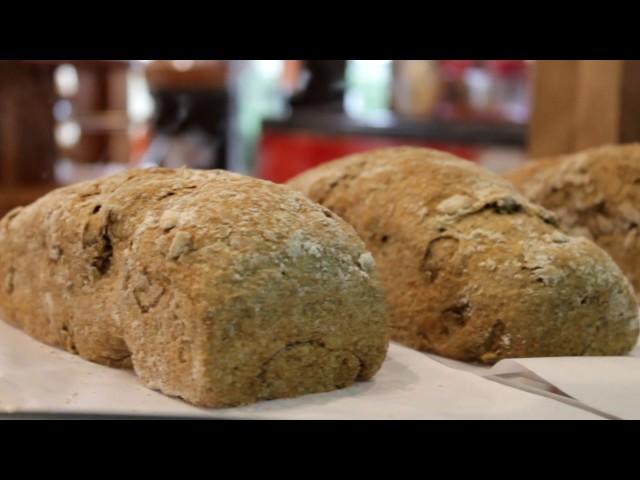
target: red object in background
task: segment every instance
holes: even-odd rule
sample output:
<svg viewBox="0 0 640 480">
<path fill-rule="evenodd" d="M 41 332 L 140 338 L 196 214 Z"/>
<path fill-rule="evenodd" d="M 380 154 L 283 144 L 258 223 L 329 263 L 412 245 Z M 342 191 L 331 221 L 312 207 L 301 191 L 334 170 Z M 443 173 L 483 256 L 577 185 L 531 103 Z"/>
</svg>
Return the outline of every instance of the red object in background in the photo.
<svg viewBox="0 0 640 480">
<path fill-rule="evenodd" d="M 462 78 L 467 70 L 475 65 L 478 61 L 470 60 L 440 60 L 439 65 L 442 73 L 446 78 L 453 79 L 462 79 Z"/>
<path fill-rule="evenodd" d="M 485 62 L 489 69 L 499 75 L 504 76 L 515 76 L 522 75 L 526 74 L 527 70 L 527 63 L 522 60 L 493 60 Z"/>
<path fill-rule="evenodd" d="M 351 154 L 378 148 L 405 145 L 422 146 L 447 151 L 460 157 L 475 161 L 484 148 L 477 146 L 463 146 L 430 141 L 422 141 L 410 139 L 375 137 L 361 135 L 345 136 L 330 136 L 299 131 L 279 132 L 265 130 L 262 135 L 258 160 L 257 175 L 261 178 L 275 182 L 283 183 L 306 170 L 326 162 Z"/>
</svg>

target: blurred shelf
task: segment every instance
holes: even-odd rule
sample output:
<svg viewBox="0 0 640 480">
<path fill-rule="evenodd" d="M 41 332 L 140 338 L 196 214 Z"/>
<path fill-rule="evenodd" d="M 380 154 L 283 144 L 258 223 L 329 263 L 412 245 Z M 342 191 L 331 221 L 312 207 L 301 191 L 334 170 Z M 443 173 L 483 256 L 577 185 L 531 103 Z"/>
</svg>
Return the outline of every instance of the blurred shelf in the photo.
<svg viewBox="0 0 640 480">
<path fill-rule="evenodd" d="M 157 60 L 146 65 L 145 75 L 151 91 L 215 91 L 226 90 L 229 72 L 229 64 L 225 61 L 205 60 L 187 61 L 187 65 L 181 69 L 175 61 Z"/>
<path fill-rule="evenodd" d="M 69 120 L 75 122 L 79 125 L 83 132 L 90 133 L 106 133 L 118 131 L 126 131 L 128 128 L 130 123 L 127 113 L 119 110 L 107 111 L 92 114 L 72 116 Z"/>
<path fill-rule="evenodd" d="M 300 112 L 285 119 L 268 119 L 263 124 L 264 128 L 273 131 L 301 131 L 332 136 L 353 135 L 400 138 L 410 140 L 425 140 L 467 144 L 524 147 L 527 141 L 527 126 L 509 123 L 447 121 L 433 120 L 418 120 L 395 117 L 376 122 L 359 120 L 347 116 L 343 114 L 311 112 L 307 113 Z"/>
<path fill-rule="evenodd" d="M 128 60 L 18 60 L 21 62 L 27 64 L 56 66 L 64 64 L 71 64 L 76 66 L 97 67 L 127 67 L 133 62 Z"/>
</svg>

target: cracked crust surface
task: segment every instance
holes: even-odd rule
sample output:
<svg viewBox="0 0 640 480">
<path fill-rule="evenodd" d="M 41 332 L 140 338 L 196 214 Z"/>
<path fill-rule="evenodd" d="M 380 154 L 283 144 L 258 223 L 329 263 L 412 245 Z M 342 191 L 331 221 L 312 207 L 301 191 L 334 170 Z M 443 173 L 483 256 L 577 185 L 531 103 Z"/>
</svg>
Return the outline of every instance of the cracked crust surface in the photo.
<svg viewBox="0 0 640 480">
<path fill-rule="evenodd" d="M 150 169 L 129 172 L 56 190 L 31 205 L 11 212 L 0 221 L 0 316 L 33 337 L 99 363 L 117 367 L 132 367 L 145 385 L 201 406 L 229 406 L 340 388 L 372 377 L 382 365 L 388 345 L 387 321 L 383 296 L 370 255 L 352 228 L 329 211 L 287 187 L 221 171 Z"/>
<path fill-rule="evenodd" d="M 392 338 L 408 346 L 461 360 L 491 363 L 504 358 L 569 355 L 606 355 L 625 354 L 634 346 L 638 335 L 638 313 L 632 288 L 607 253 L 587 239 L 565 235 L 557 226 L 551 213 L 527 200 L 506 180 L 469 162 L 445 153 L 422 148 L 402 147 L 378 150 L 350 156 L 312 169 L 291 180 L 289 184 L 330 209 L 353 225 L 375 258 L 385 289 L 391 317 Z"/>
<path fill-rule="evenodd" d="M 573 154 L 532 161 L 507 176 L 525 196 L 554 212 L 562 226 L 570 233 L 591 239 L 610 254 L 634 286 L 636 293 L 640 291 L 640 172 L 640 143 L 627 145 L 598 147 Z"/>
</svg>

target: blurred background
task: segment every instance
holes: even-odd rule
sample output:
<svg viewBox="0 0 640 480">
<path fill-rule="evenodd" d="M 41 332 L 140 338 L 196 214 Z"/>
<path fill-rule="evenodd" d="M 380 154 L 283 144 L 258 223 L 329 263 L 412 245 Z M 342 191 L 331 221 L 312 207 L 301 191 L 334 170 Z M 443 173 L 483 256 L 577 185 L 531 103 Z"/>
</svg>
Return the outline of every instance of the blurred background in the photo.
<svg viewBox="0 0 640 480">
<path fill-rule="evenodd" d="M 638 62 L 622 61 L 441 60 L 247 60 L 229 61 L 203 60 L 63 61 L 0 61 L 0 216 L 15 206 L 30 202 L 55 187 L 110 174 L 123 169 L 154 166 L 228 169 L 281 183 L 310 167 L 351 153 L 379 147 L 408 144 L 444 149 L 499 173 L 516 167 L 528 158 L 569 152 L 585 147 L 638 139 L 640 122 Z"/>
</svg>

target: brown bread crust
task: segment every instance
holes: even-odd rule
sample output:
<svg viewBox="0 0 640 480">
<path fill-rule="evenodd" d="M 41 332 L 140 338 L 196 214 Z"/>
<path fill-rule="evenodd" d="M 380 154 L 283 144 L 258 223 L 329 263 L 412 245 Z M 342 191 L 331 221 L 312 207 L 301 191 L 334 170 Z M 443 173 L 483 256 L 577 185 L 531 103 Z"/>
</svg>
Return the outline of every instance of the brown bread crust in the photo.
<svg viewBox="0 0 640 480">
<path fill-rule="evenodd" d="M 107 366 L 132 367 L 145 385 L 203 406 L 227 406 L 336 389 L 373 376 L 384 361 L 388 343 L 385 307 L 371 256 L 350 226 L 301 194 L 286 187 L 221 171 L 153 169 L 129 172 L 56 190 L 29 206 L 11 211 L 0 223 L 0 316 L 35 338 Z"/>
<path fill-rule="evenodd" d="M 572 234 L 584 236 L 592 240 L 610 254 L 634 286 L 636 292 L 640 291 L 640 237 L 638 233 L 640 226 L 640 143 L 627 145 L 598 147 L 574 154 L 532 161 L 507 176 L 525 196 L 554 212 L 562 226 Z"/>
<path fill-rule="evenodd" d="M 569 355 L 614 355 L 626 353 L 634 346 L 638 335 L 638 313 L 633 292 L 628 282 L 608 255 L 589 240 L 568 236 L 561 232 L 550 213 L 525 199 L 509 182 L 471 163 L 442 152 L 422 148 L 402 147 L 374 151 L 355 155 L 314 168 L 291 180 L 290 185 L 332 210 L 353 225 L 375 257 L 385 289 L 391 316 L 392 338 L 411 347 L 462 360 L 492 363 L 502 358 Z"/>
</svg>

